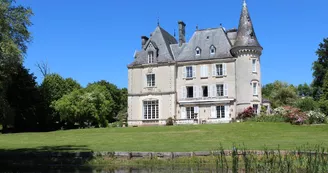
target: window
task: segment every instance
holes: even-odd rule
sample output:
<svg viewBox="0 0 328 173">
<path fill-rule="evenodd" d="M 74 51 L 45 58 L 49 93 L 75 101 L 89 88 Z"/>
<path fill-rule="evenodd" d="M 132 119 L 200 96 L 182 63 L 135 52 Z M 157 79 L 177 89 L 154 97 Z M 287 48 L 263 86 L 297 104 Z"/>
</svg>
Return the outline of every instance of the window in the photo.
<svg viewBox="0 0 328 173">
<path fill-rule="evenodd" d="M 208 97 L 208 86 L 202 86 L 202 96 L 204 97 Z"/>
<path fill-rule="evenodd" d="M 155 87 L 155 74 L 147 74 L 147 87 Z"/>
<path fill-rule="evenodd" d="M 158 119 L 159 117 L 159 113 L 158 100 L 154 100 L 156 101 L 145 101 L 143 102 L 144 110 L 144 119 L 149 120 L 154 119 Z"/>
<path fill-rule="evenodd" d="M 210 53 L 211 55 L 215 54 L 216 48 L 212 45 L 210 48 Z"/>
<path fill-rule="evenodd" d="M 257 71 L 256 68 L 256 59 L 252 59 L 252 72 L 256 72 Z"/>
<path fill-rule="evenodd" d="M 148 63 L 154 63 L 154 61 L 153 52 L 151 51 L 149 52 L 148 53 Z"/>
<path fill-rule="evenodd" d="M 225 106 L 217 106 L 216 108 L 217 118 L 225 118 Z"/>
<path fill-rule="evenodd" d="M 201 50 L 198 46 L 196 49 L 196 54 L 198 57 L 201 53 Z"/>
<path fill-rule="evenodd" d="M 258 114 L 258 104 L 253 104 L 253 110 L 254 114 Z"/>
<path fill-rule="evenodd" d="M 193 70 L 192 66 L 188 66 L 187 68 L 186 66 L 186 70 L 187 74 L 186 73 L 187 76 L 185 77 L 189 78 L 193 78 Z"/>
<path fill-rule="evenodd" d="M 252 82 L 253 90 L 253 95 L 256 96 L 258 95 L 257 84 L 255 81 L 253 84 Z"/>
<path fill-rule="evenodd" d="M 194 97 L 193 88 L 192 86 L 188 86 L 190 87 L 186 87 L 187 91 L 187 98 L 193 98 Z"/>
<path fill-rule="evenodd" d="M 219 76 L 223 76 L 223 65 L 221 64 L 217 64 L 216 67 L 216 72 L 217 74 L 215 75 Z"/>
<path fill-rule="evenodd" d="M 217 96 L 221 97 L 224 96 L 224 85 L 223 84 L 219 84 L 218 86 L 217 84 Z"/>
<path fill-rule="evenodd" d="M 194 107 L 186 107 L 187 119 L 195 119 L 195 111 Z"/>
</svg>

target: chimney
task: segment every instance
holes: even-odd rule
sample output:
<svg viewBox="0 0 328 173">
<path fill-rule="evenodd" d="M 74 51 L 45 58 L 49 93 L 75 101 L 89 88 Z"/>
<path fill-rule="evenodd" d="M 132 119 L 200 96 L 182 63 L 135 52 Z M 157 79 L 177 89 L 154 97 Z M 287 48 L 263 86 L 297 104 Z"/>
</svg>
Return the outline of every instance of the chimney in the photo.
<svg viewBox="0 0 328 173">
<path fill-rule="evenodd" d="M 143 36 L 141 37 L 142 41 L 142 48 L 144 48 L 144 46 L 149 39 L 147 36 Z"/>
<path fill-rule="evenodd" d="M 185 35 L 185 28 L 186 24 L 182 21 L 178 21 L 179 31 L 179 46 L 180 46 L 184 43 L 186 42 Z"/>
</svg>

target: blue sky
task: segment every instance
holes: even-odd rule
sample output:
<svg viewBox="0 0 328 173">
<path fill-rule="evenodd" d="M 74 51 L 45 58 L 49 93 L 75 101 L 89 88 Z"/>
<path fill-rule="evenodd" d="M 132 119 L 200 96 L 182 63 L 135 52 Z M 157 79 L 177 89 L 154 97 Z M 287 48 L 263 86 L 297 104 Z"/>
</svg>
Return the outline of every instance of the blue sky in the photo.
<svg viewBox="0 0 328 173">
<path fill-rule="evenodd" d="M 17 0 L 18 4 L 31 7 L 35 14 L 32 19 L 33 25 L 30 29 L 33 35 L 33 42 L 29 46 L 25 61 L 25 65 L 38 77 L 38 82 L 42 82 L 42 76 L 34 64 L 43 61 L 47 62 L 52 72 L 58 73 L 64 77 L 72 77 L 84 86 L 88 83 L 104 79 L 121 87 L 127 87 L 127 70 L 126 65 L 132 62 L 134 51 L 140 48 L 141 44 L 140 35 L 148 35 L 156 28 L 158 16 L 160 20 L 160 26 L 172 34 L 177 28 L 177 20 L 183 20 L 187 25 L 186 31 L 187 39 L 191 37 L 197 25 L 201 28 L 218 27 L 221 22 L 226 29 L 237 27 L 242 6 L 242 0 L 204 0 L 200 1 L 174 0 L 157 1 L 145 0 L 99 0 L 95 1 L 85 0 Z M 328 14 L 326 10 L 328 6 L 328 0 L 246 0 L 257 36 L 264 49 L 261 59 L 262 85 L 278 80 L 286 81 L 293 84 L 308 83 L 312 82 L 312 74 L 311 67 L 316 58 L 315 52 L 323 38 L 328 36 Z"/>
</svg>

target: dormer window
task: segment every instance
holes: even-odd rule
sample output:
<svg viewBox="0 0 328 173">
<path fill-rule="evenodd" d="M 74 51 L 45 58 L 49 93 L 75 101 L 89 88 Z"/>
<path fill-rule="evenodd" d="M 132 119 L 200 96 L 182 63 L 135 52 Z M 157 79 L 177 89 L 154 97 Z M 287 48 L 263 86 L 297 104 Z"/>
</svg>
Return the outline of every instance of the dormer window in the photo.
<svg viewBox="0 0 328 173">
<path fill-rule="evenodd" d="M 196 49 L 196 56 L 200 56 L 201 52 L 201 50 L 198 46 Z"/>
<path fill-rule="evenodd" d="M 215 46 L 212 45 L 210 48 L 210 54 L 213 55 L 215 54 L 216 50 Z"/>
<path fill-rule="evenodd" d="M 148 62 L 149 64 L 154 63 L 154 59 L 153 52 L 151 51 L 149 52 L 148 53 Z"/>
</svg>

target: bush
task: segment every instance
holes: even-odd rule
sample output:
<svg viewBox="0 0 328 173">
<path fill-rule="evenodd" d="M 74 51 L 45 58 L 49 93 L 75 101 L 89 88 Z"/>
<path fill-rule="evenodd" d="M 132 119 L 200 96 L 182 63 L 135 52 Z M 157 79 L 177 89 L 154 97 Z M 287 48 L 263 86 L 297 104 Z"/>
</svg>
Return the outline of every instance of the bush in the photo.
<svg viewBox="0 0 328 173">
<path fill-rule="evenodd" d="M 285 117 L 281 115 L 264 115 L 260 116 L 257 116 L 249 119 L 246 121 L 259 122 L 285 122 L 287 121 L 286 117 Z"/>
<path fill-rule="evenodd" d="M 170 126 L 174 125 L 174 122 L 172 117 L 169 117 L 166 121 L 166 126 Z"/>
<path fill-rule="evenodd" d="M 250 118 L 255 117 L 254 111 L 252 107 L 249 107 L 243 110 L 245 111 L 238 113 L 238 115 L 237 119 L 240 119 L 245 120 Z"/>
<path fill-rule="evenodd" d="M 320 124 L 327 123 L 327 117 L 325 116 L 326 115 L 318 111 L 310 111 L 306 113 L 306 114 L 308 118 L 308 123 L 311 124 Z"/>
<path fill-rule="evenodd" d="M 310 97 L 305 97 L 307 98 L 299 99 L 297 100 L 295 104 L 296 107 L 300 109 L 300 110 L 306 112 L 304 111 L 309 111 L 318 110 L 319 106 L 317 102 Z"/>
<path fill-rule="evenodd" d="M 283 107 L 279 107 L 273 110 L 273 114 L 277 116 L 278 115 L 279 117 L 279 115 L 285 118 L 285 121 L 290 123 L 293 124 L 299 125 L 304 124 L 304 122 L 308 119 L 305 113 L 300 110 L 300 109 L 290 106 L 287 106 Z"/>
</svg>

